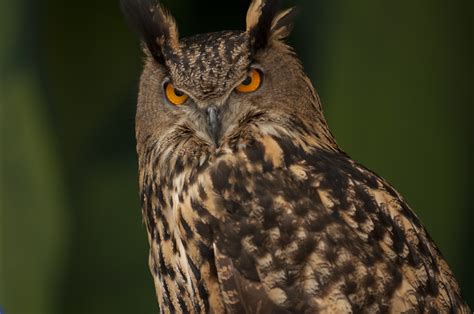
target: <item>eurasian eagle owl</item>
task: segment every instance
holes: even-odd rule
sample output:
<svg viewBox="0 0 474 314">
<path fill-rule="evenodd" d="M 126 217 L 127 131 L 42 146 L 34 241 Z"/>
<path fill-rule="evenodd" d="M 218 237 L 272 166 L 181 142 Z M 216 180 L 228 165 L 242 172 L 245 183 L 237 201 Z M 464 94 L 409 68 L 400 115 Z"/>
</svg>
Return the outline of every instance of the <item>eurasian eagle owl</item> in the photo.
<svg viewBox="0 0 474 314">
<path fill-rule="evenodd" d="M 469 312 L 453 274 L 417 217 L 398 193 L 382 178 L 354 161 L 338 147 L 326 123 L 318 96 L 294 52 L 283 40 L 290 32 L 293 10 L 278 11 L 277 0 L 252 0 L 247 14 L 245 31 L 226 31 L 180 38 L 175 21 L 157 2 L 143 0 L 122 0 L 122 10 L 142 36 L 146 58 L 140 84 L 136 120 L 136 131 L 141 205 L 150 245 L 149 264 L 154 281 L 160 313 L 215 313 L 412 312 Z"/>
</svg>

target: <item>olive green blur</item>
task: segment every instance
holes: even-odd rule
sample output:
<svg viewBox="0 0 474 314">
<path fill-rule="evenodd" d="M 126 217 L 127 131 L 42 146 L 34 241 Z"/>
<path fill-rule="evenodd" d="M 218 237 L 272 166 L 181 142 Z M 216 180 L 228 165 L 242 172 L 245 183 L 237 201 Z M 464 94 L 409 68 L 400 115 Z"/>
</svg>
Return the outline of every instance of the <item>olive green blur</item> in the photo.
<svg viewBox="0 0 474 314">
<path fill-rule="evenodd" d="M 96 1 L 19 0 L 0 2 L 0 291 L 0 307 L 7 313 L 153 313 L 157 311 L 153 285 L 147 266 L 148 242 L 142 222 L 137 187 L 137 164 L 134 139 L 134 111 L 142 57 L 136 35 L 131 32 L 121 16 L 117 0 Z M 294 32 L 290 39 L 319 93 L 330 126 L 340 145 L 354 158 L 384 177 L 395 186 L 419 215 L 456 274 L 468 302 L 474 307 L 474 206 L 472 202 L 474 169 L 473 32 L 474 1 L 443 1 L 439 0 L 385 1 L 300 0 L 292 2 L 301 8 Z M 164 2 L 176 18 L 183 36 L 226 29 L 243 29 L 248 1 L 234 0 L 170 0 Z"/>
</svg>

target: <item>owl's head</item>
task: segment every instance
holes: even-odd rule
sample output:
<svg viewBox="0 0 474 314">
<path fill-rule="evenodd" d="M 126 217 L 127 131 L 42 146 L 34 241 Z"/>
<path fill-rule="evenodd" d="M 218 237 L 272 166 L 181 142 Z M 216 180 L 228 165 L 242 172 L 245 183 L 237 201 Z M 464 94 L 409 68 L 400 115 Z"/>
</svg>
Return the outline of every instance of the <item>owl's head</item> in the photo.
<svg viewBox="0 0 474 314">
<path fill-rule="evenodd" d="M 319 132 L 318 138 L 331 137 L 322 114 L 317 96 L 293 51 L 282 41 L 289 35 L 294 9 L 279 11 L 277 0 L 253 0 L 248 10 L 245 31 L 226 31 L 198 35 L 188 38 L 180 38 L 175 20 L 157 2 L 144 0 L 122 0 L 122 10 L 141 36 L 146 57 L 144 69 L 141 79 L 136 122 L 138 148 L 156 145 L 178 152 L 185 151 L 190 154 L 193 150 L 214 149 L 247 135 L 255 129 L 264 129 L 268 132 L 289 131 L 297 125 L 298 130 Z"/>
</svg>

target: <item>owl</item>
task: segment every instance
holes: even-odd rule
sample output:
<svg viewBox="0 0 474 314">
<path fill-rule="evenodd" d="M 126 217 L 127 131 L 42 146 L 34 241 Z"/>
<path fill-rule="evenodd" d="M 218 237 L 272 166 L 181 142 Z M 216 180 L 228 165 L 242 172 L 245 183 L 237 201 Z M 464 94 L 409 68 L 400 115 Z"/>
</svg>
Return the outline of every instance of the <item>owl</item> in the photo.
<svg viewBox="0 0 474 314">
<path fill-rule="evenodd" d="M 350 313 L 355 312 L 470 313 L 451 270 L 416 215 L 394 188 L 382 178 L 350 158 L 337 144 L 326 123 L 318 96 L 295 53 L 284 41 L 290 32 L 295 10 L 279 10 L 278 0 L 253 0 L 246 14 L 246 31 L 225 31 L 180 38 L 175 20 L 158 2 L 143 0 L 122 0 L 122 11 L 141 36 L 145 58 L 140 82 L 136 118 L 136 132 L 141 206 L 149 243 L 149 266 L 153 279 L 160 313 Z"/>
</svg>

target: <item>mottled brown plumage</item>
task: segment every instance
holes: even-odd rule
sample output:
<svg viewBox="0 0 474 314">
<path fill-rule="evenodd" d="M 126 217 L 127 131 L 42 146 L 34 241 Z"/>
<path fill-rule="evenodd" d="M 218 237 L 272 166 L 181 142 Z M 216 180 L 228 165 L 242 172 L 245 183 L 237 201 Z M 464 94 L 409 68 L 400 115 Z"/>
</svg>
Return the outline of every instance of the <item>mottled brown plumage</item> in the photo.
<svg viewBox="0 0 474 314">
<path fill-rule="evenodd" d="M 398 193 L 384 180 L 348 157 L 337 145 L 326 124 L 318 97 L 294 53 L 283 41 L 290 31 L 291 10 L 278 13 L 276 0 L 254 0 L 248 10 L 246 31 L 221 32 L 180 39 L 174 20 L 158 5 L 142 0 L 122 1 L 124 11 L 142 36 L 146 58 L 140 86 L 136 119 L 137 150 L 139 158 L 140 198 L 150 246 L 149 264 L 153 276 L 160 313 L 251 313 L 444 312 L 470 313 L 453 274 L 417 217 Z M 252 92 L 237 92 L 236 87 L 247 82 L 253 68 L 263 77 L 260 87 Z M 173 105 L 164 91 L 171 83 L 178 96 L 187 95 L 185 104 Z"/>
</svg>

